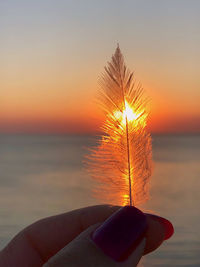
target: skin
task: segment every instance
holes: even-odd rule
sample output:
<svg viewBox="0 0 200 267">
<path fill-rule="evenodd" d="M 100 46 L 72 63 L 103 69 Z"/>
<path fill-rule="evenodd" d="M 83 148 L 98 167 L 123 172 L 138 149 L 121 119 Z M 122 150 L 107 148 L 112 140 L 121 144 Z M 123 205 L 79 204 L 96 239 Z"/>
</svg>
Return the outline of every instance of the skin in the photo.
<svg viewBox="0 0 200 267">
<path fill-rule="evenodd" d="M 99 205 L 76 210 L 59 215 L 43 219 L 29 226 L 16 235 L 4 249 L 0 253 L 0 266 L 9 267 L 22 267 L 57 266 L 57 267 L 66 266 L 136 266 L 141 256 L 154 250 L 160 246 L 164 240 L 165 236 L 165 230 L 162 224 L 155 220 L 151 216 L 147 215 L 148 229 L 146 237 L 141 243 L 133 254 L 129 258 L 126 262 L 120 263 L 115 262 L 100 251 L 91 240 L 90 236 L 94 230 L 114 212 L 118 210 L 120 207 L 105 205 Z"/>
</svg>

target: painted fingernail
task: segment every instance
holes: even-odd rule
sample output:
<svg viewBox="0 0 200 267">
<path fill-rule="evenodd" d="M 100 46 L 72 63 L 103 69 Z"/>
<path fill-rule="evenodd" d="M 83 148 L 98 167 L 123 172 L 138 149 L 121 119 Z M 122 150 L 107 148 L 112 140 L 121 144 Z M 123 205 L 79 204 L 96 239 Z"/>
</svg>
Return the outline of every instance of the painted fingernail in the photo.
<svg viewBox="0 0 200 267">
<path fill-rule="evenodd" d="M 149 215 L 155 220 L 159 222 L 164 227 L 165 231 L 165 236 L 164 240 L 166 240 L 170 238 L 173 234 L 174 232 L 174 228 L 171 222 L 168 220 L 162 217 L 155 215 L 151 214 L 147 214 Z"/>
<path fill-rule="evenodd" d="M 127 258 L 130 254 L 138 245 L 143 238 L 146 232 L 147 228 L 147 222 L 145 214 L 136 208 L 132 206 L 125 206 L 116 212 L 103 223 L 100 227 L 96 229 L 92 236 L 92 239 L 95 243 L 105 254 L 109 256 L 113 259 L 117 261 L 122 261 Z"/>
</svg>

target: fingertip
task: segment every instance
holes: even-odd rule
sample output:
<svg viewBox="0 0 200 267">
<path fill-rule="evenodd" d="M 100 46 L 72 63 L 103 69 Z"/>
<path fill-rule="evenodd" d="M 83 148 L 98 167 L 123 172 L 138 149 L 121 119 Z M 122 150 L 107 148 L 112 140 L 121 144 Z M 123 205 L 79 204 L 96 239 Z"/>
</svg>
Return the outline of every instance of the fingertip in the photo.
<svg viewBox="0 0 200 267">
<path fill-rule="evenodd" d="M 163 242 L 164 241 L 168 239 L 173 235 L 174 231 L 173 224 L 166 219 L 165 218 L 150 214 L 146 214 L 147 218 L 148 226 L 148 228 L 146 236 L 146 245 L 144 254 L 150 253 L 151 252 L 158 248 Z"/>
<path fill-rule="evenodd" d="M 160 217 L 160 220 L 163 224 L 166 230 L 165 235 L 165 240 L 169 239 L 174 233 L 174 228 L 171 222 L 168 220 L 164 218 Z"/>
<path fill-rule="evenodd" d="M 174 228 L 171 222 L 165 218 L 155 215 L 153 215 L 149 214 L 149 217 L 150 215 L 152 219 L 158 221 L 163 226 L 165 233 L 164 240 L 168 240 L 174 233 Z"/>
</svg>

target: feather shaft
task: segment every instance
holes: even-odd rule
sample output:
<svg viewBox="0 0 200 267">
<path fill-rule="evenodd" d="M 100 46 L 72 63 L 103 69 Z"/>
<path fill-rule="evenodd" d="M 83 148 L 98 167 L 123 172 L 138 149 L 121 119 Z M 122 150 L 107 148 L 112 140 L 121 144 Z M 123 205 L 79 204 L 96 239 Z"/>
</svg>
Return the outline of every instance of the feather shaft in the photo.
<svg viewBox="0 0 200 267">
<path fill-rule="evenodd" d="M 125 100 L 125 95 L 124 88 L 122 80 L 121 75 L 120 75 L 121 87 L 123 98 L 123 104 L 125 112 L 126 126 L 126 135 L 127 151 L 127 163 L 128 173 L 129 189 L 129 202 L 131 207 L 133 204 L 132 194 L 132 190 L 131 173 L 131 167 L 130 158 L 129 135 L 128 123 L 126 107 Z M 131 75 L 128 81 L 128 84 L 130 80 L 132 75 Z M 121 74 L 120 68 L 119 70 L 120 73 Z"/>
<path fill-rule="evenodd" d="M 131 170 L 130 161 L 130 154 L 129 141 L 129 137 L 128 124 L 127 115 L 126 118 L 126 129 L 127 145 L 127 153 L 128 165 L 128 169 L 129 185 L 129 192 L 130 206 L 134 205 L 133 204 L 132 195 L 132 186 L 131 177 L 131 173 L 130 168 Z"/>
</svg>

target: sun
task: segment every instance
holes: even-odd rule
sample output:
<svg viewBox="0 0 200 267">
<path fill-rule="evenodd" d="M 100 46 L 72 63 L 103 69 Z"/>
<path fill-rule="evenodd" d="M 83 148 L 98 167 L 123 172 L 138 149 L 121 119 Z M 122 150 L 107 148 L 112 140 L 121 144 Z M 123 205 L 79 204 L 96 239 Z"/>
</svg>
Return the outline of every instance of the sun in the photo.
<svg viewBox="0 0 200 267">
<path fill-rule="evenodd" d="M 136 120 L 140 117 L 141 113 L 138 113 L 134 112 L 134 111 L 126 100 L 125 101 L 125 107 L 123 111 L 124 112 L 116 111 L 114 113 L 114 117 L 121 122 L 122 125 L 125 125 L 126 123 L 126 117 L 128 122 L 131 122 Z"/>
<path fill-rule="evenodd" d="M 133 111 L 133 110 L 130 106 L 126 100 L 125 102 L 125 108 L 123 112 L 123 121 L 124 121 L 126 120 L 126 116 L 128 121 L 129 122 L 135 120 L 142 114 L 138 113 L 137 115 L 137 113 Z"/>
</svg>

